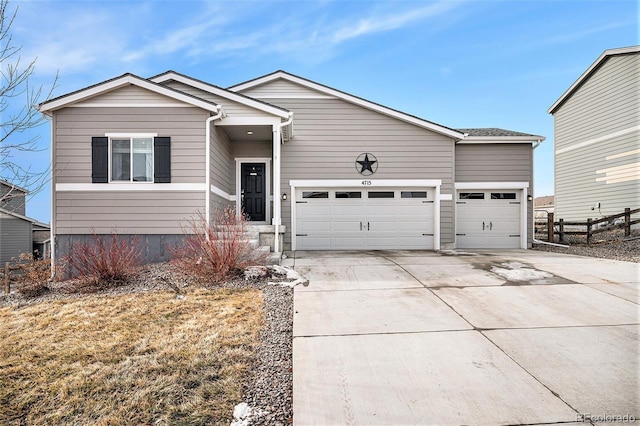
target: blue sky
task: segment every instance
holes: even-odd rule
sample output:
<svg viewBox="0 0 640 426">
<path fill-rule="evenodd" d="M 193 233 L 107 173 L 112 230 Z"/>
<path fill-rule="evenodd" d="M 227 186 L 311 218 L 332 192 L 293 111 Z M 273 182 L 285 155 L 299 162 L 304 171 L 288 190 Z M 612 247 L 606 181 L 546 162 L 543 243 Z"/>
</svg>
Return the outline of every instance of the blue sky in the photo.
<svg viewBox="0 0 640 426">
<path fill-rule="evenodd" d="M 553 194 L 553 118 L 545 111 L 604 50 L 638 44 L 638 1 L 591 1 L 587 0 L 507 1 L 472 0 L 466 1 L 213 1 L 11 1 L 20 8 L 12 29 L 15 44 L 23 45 L 22 60 L 38 59 L 33 83 L 50 83 L 57 71 L 60 76 L 56 96 L 129 72 L 146 78 L 170 69 L 225 87 L 281 69 L 449 127 L 498 127 L 540 135 L 548 138 L 535 152 L 535 196 Z M 47 124 L 39 130 L 43 151 L 15 158 L 37 169 L 47 169 L 49 160 L 49 130 Z M 49 223 L 49 187 L 30 199 L 26 214 Z"/>
</svg>

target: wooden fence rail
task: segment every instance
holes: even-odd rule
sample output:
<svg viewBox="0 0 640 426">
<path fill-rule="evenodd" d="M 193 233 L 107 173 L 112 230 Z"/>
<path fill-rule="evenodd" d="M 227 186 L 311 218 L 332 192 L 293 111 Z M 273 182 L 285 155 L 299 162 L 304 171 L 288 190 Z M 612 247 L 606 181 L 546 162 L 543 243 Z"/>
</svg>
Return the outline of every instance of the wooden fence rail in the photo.
<svg viewBox="0 0 640 426">
<path fill-rule="evenodd" d="M 4 268 L 0 269 L 0 276 L 2 279 L 3 286 L 5 294 L 9 294 L 11 290 L 11 272 L 17 270 L 21 269 L 21 267 L 18 263 L 5 262 Z"/>
<path fill-rule="evenodd" d="M 564 242 L 564 237 L 568 235 L 586 235 L 587 244 L 590 244 L 592 236 L 599 233 L 619 228 L 623 228 L 626 237 L 630 236 L 631 228 L 632 225 L 640 223 L 640 219 L 631 220 L 631 215 L 636 214 L 640 212 L 640 208 L 632 210 L 626 207 L 624 212 L 594 220 L 588 219 L 585 221 L 565 221 L 561 219 L 554 221 L 554 214 L 549 212 L 546 221 L 536 221 L 536 225 L 541 225 L 546 228 L 547 234 L 547 241 L 552 242 L 555 240 L 555 235 L 559 235 L 559 242 Z M 619 218 L 623 218 L 625 222 L 609 226 L 605 228 L 594 229 L 594 226 L 603 223 L 610 222 Z M 585 231 L 565 230 L 565 226 L 581 226 L 585 227 Z"/>
</svg>

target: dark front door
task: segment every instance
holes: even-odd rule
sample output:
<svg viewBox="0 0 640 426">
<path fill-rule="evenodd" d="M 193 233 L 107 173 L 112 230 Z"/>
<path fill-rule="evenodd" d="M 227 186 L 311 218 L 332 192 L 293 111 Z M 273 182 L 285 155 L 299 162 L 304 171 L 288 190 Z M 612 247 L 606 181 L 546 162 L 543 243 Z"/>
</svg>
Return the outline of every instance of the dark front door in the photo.
<svg viewBox="0 0 640 426">
<path fill-rule="evenodd" d="M 266 216 L 265 212 L 266 208 L 266 198 L 265 193 L 266 189 L 265 174 L 265 163 L 241 163 L 241 184 L 242 206 L 243 211 L 247 216 L 249 221 L 266 221 Z"/>
</svg>

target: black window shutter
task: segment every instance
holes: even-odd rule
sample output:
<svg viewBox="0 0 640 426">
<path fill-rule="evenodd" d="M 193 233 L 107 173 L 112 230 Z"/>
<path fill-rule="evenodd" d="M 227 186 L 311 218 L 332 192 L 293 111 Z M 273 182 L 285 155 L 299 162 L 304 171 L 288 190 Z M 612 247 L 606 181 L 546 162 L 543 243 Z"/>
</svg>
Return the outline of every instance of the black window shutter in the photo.
<svg viewBox="0 0 640 426">
<path fill-rule="evenodd" d="M 154 183 L 171 183 L 171 137 L 154 137 Z"/>
<path fill-rule="evenodd" d="M 92 183 L 108 183 L 108 137 L 92 137 Z"/>
</svg>

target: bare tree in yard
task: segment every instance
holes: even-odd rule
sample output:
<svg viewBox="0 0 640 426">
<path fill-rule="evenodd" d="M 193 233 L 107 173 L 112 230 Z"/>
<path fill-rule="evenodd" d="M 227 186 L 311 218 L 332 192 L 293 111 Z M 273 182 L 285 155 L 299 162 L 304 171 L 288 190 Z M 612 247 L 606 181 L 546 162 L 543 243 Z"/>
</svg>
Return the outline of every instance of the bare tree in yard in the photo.
<svg viewBox="0 0 640 426">
<path fill-rule="evenodd" d="M 20 54 L 22 47 L 14 45 L 11 29 L 18 11 L 17 6 L 13 11 L 9 10 L 9 0 L 0 0 L 0 126 L 0 179 L 13 184 L 4 187 L 11 190 L 0 191 L 0 207 L 7 204 L 9 198 L 23 195 L 15 186 L 27 189 L 32 194 L 37 193 L 45 184 L 49 177 L 48 169 L 34 170 L 31 165 L 22 163 L 15 157 L 21 153 L 41 151 L 38 145 L 39 136 L 32 131 L 45 122 L 45 118 L 37 109 L 37 105 L 49 98 L 56 86 L 57 75 L 49 91 L 43 92 L 43 85 L 33 85 L 29 82 L 35 71 L 36 58 L 25 64 Z"/>
</svg>

